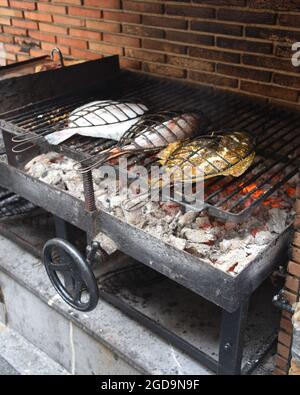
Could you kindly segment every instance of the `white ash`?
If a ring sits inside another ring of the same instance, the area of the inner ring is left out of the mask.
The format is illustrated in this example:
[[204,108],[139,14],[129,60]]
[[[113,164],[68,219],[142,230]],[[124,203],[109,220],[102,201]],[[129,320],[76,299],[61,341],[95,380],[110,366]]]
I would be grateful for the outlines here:
[[188,241],[187,241],[185,250],[197,256],[198,256],[205,259],[205,258],[209,256],[211,252],[211,247],[208,245],[207,244],[195,243]]
[[168,242],[175,247],[180,250],[184,250],[186,248],[187,244],[187,240],[171,235],[170,235],[168,239]]
[[269,219],[267,223],[267,227],[270,232],[281,233],[284,229],[286,225],[287,217],[288,213],[278,208],[273,208],[269,210]]
[[225,253],[231,250],[239,249],[241,245],[241,241],[245,246],[249,246],[247,245],[254,243],[254,238],[252,235],[248,235],[244,238],[237,237],[230,239],[226,239],[222,240],[219,244],[219,248],[222,253]]
[[[219,269],[227,272],[234,276],[238,274],[279,235],[292,220],[291,199],[286,196],[286,208],[272,208],[262,205],[257,207],[251,216],[241,224],[237,224],[230,221],[222,222],[210,216],[204,211],[200,213],[191,211],[185,212],[181,206],[170,202],[161,203],[150,201],[141,208],[134,211],[126,211],[122,203],[127,197],[121,193],[120,195],[111,193],[103,181],[101,173],[94,169],[93,173],[96,202],[97,207],[104,210],[158,238],[180,250],[183,250],[198,257]],[[74,161],[56,153],[47,153],[39,156],[27,164],[25,168],[29,174],[71,194],[79,199],[83,199],[83,191],[81,175],[74,170]],[[102,234],[99,241],[103,247],[109,254],[118,248],[113,241]],[[285,193],[280,190],[274,197],[281,197]]]
[[192,242],[197,243],[209,244],[215,241],[216,239],[216,235],[210,230],[200,229],[196,229],[184,228],[180,233],[183,237]]
[[187,211],[186,213],[182,214],[178,221],[178,225],[181,226],[187,226],[192,224],[196,219],[198,215],[198,213],[194,211]]
[[255,242],[256,244],[262,246],[260,245],[265,245],[272,241],[273,237],[271,233],[272,232],[266,231],[261,231],[257,233],[255,237]]
[[39,179],[44,182],[63,190],[68,191],[74,196],[80,199],[83,199],[83,187],[81,175],[73,168],[76,162],[58,153],[51,152],[49,153],[40,155],[29,162],[25,165],[25,170],[32,176]]
[[241,247],[239,249],[235,249],[222,254],[222,260],[220,260],[219,255],[220,254],[216,251],[211,254],[211,259],[215,262],[215,266],[220,269],[231,273],[236,273],[236,269],[241,262],[245,262],[251,260],[246,250]]
[[207,216],[198,216],[195,220],[195,224],[194,222],[193,227],[198,228],[207,227],[211,227],[211,223],[209,217]]

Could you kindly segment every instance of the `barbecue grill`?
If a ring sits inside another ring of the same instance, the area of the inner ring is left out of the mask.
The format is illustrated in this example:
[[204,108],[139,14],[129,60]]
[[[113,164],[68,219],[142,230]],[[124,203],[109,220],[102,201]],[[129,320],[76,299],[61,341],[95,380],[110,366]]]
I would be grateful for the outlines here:
[[[95,307],[100,296],[151,328],[218,373],[233,374],[240,373],[243,347],[243,337],[249,299],[254,290],[264,281],[285,258],[290,231],[289,226],[236,277],[220,271],[199,258],[177,249],[104,211],[96,209],[91,170],[82,174],[85,198],[83,202],[64,192],[33,178],[23,171],[24,164],[39,152],[58,151],[78,161],[86,160],[93,163],[102,150],[111,147],[114,143],[106,140],[77,136],[58,146],[49,146],[44,136],[61,128],[72,110],[90,101],[107,99],[118,100],[138,99],[153,111],[196,108],[209,116],[213,130],[225,129],[245,130],[254,135],[257,145],[256,152],[259,158],[244,175],[236,179],[212,179],[207,182],[216,187],[205,199],[204,208],[217,218],[239,222],[249,217],[254,209],[298,172],[297,152],[300,145],[298,123],[300,115],[289,110],[260,103],[233,94],[220,92],[204,87],[191,85],[132,72],[119,70],[118,58],[114,56],[97,61],[93,61],[63,69],[44,72],[18,84],[18,92],[24,91],[13,110],[2,112],[0,124],[6,147],[9,165],[0,162],[0,184],[58,217],[56,229],[58,239],[49,240],[44,251],[46,269],[55,287],[67,302],[77,309],[87,311]],[[107,258],[100,246],[93,242],[98,232],[103,232],[114,240],[119,250],[209,300],[222,308],[222,316],[219,357],[218,362],[185,341],[128,306],[104,287],[98,289],[93,271],[97,264],[104,265]],[[87,234],[88,252],[74,248],[75,240],[69,224]],[[242,203],[253,195],[256,189],[250,191],[246,194],[240,192],[255,181],[258,189],[264,187],[265,193],[251,199],[252,203],[246,207]],[[130,156],[127,163],[144,163],[145,157],[143,153]],[[23,140],[28,137],[19,153],[14,152],[15,140]],[[35,90],[28,101],[28,89],[34,82]],[[84,287],[89,297],[83,301],[79,298]],[[229,185],[231,192],[224,197],[224,192]],[[74,81],[79,83],[74,90]]]

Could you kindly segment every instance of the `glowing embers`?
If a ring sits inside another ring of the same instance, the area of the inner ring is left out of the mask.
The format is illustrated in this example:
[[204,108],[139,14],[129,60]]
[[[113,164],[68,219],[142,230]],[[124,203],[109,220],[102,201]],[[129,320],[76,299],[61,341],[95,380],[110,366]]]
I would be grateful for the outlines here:
[[[278,163],[271,159],[264,160],[258,156],[252,165],[242,178],[235,179],[232,177],[226,177],[206,182],[205,187],[205,202],[227,212],[235,213],[239,213],[251,206],[260,204],[272,208],[282,208],[286,207],[287,201],[295,196],[295,187],[291,173],[291,168],[285,164]],[[298,173],[295,168],[294,174]]]

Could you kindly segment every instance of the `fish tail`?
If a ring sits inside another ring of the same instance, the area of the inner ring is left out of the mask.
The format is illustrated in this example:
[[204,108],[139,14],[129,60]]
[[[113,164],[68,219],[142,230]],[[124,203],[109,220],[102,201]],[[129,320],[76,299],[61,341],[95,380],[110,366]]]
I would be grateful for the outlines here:
[[76,134],[76,130],[67,128],[68,129],[63,129],[56,132],[51,133],[45,136],[45,138],[48,142],[49,144],[54,145],[58,145],[63,142],[70,138]]

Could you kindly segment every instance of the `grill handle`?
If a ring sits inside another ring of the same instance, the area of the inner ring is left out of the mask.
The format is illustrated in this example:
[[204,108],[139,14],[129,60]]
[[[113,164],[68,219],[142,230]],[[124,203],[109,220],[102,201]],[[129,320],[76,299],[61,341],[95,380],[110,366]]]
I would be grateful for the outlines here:
[[43,262],[49,278],[55,289],[65,302],[77,310],[82,311],[91,311],[96,307],[99,299],[99,292],[97,282],[90,264],[87,261],[73,245],[67,241],[59,238],[54,238],[47,241],[43,250]]

